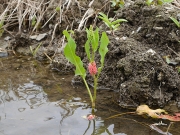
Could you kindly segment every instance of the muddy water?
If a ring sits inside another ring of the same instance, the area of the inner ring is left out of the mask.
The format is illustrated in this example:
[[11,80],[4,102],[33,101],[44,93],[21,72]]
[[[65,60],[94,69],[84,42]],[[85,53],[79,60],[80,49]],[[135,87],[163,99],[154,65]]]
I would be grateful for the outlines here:
[[[102,91],[98,93],[107,93],[106,98],[98,97],[101,99],[97,108],[96,114],[97,116],[95,120],[89,121],[84,117],[91,113],[91,109],[89,106],[89,101],[87,93],[83,87],[71,86],[71,81],[72,75],[62,75],[58,72],[49,69],[49,63],[41,63],[30,57],[20,56],[18,57],[12,57],[0,58],[0,135],[74,135],[149,135],[147,134],[158,135],[159,133],[150,130],[149,125],[160,122],[158,120],[146,119],[139,116],[132,115],[130,116],[124,116],[107,119],[110,116],[124,112],[125,111],[113,105],[114,109],[110,106],[105,104],[105,101],[110,98],[110,93],[107,91]],[[175,123],[170,128],[169,132],[174,135],[179,135],[180,131],[178,127],[180,123]],[[167,125],[160,128],[165,131],[166,131],[169,121],[162,121]]]

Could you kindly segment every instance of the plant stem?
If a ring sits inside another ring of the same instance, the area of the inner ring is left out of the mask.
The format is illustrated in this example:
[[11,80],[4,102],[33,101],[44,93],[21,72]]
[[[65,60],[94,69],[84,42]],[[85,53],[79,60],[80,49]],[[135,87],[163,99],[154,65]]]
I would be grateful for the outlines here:
[[96,97],[97,89],[97,83],[98,77],[94,76],[94,94],[93,98],[94,102],[96,101]]
[[92,109],[93,107],[93,105],[95,108],[95,104],[94,106],[93,104],[94,101],[90,90],[88,85],[84,77],[82,77],[86,87],[88,91],[88,93],[90,97],[92,105]]

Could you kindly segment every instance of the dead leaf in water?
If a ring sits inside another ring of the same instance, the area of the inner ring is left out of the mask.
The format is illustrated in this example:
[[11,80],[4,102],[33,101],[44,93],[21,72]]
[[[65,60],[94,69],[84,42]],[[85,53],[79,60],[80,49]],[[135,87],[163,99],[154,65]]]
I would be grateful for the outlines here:
[[166,119],[172,121],[180,121],[180,113],[176,113],[173,115],[160,115],[159,118],[164,119]]
[[153,118],[159,118],[159,117],[162,113],[167,114],[167,112],[165,110],[161,109],[157,109],[155,110],[151,109],[146,105],[141,105],[137,107],[136,113],[139,115],[144,115],[145,114]]
[[174,113],[174,115],[168,115],[166,111],[162,109],[154,109],[156,110],[151,109],[146,105],[141,105],[137,107],[136,113],[139,115],[147,115],[153,118],[164,119],[171,121],[180,121],[180,113]]

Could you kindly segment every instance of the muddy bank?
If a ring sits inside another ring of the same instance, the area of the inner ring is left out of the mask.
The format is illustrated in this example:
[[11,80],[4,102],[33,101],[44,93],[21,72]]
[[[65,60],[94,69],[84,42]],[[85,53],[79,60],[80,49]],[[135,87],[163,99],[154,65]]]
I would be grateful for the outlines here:
[[[145,5],[144,1],[137,1],[135,2],[131,1],[126,3],[124,8],[119,9],[107,8],[111,4],[107,4],[102,10],[102,4],[93,4],[96,5],[93,9],[99,9],[103,12],[107,13],[109,10],[109,17],[123,18],[129,21],[121,25],[119,30],[116,31],[114,35],[109,34],[110,43],[108,47],[109,51],[106,57],[105,66],[100,77],[99,84],[99,88],[118,92],[119,97],[116,100],[120,106],[125,107],[131,106],[135,107],[141,104],[146,104],[152,106],[164,107],[168,104],[172,104],[180,108],[180,76],[178,72],[180,55],[179,30],[169,17],[172,16],[177,18],[179,10],[176,6],[170,4],[166,4],[162,6],[149,6]],[[29,46],[36,48],[41,41],[42,45],[38,51],[36,57],[41,60],[43,59],[47,59],[47,54],[50,58],[51,64],[51,68],[57,70],[62,74],[71,72],[72,74],[73,67],[64,57],[63,52],[63,48],[66,43],[62,34],[62,30],[72,28],[75,32],[74,37],[78,45],[77,48],[77,54],[82,58],[86,65],[87,60],[84,49],[84,44],[86,40],[86,35],[84,30],[77,31],[81,19],[89,7],[84,6],[91,1],[79,2],[79,6],[76,2],[71,3],[69,9],[64,8],[63,13],[64,17],[59,24],[56,21],[60,14],[56,14],[52,20],[48,22],[48,27],[33,34],[36,35],[46,33],[47,35],[39,41],[26,36],[23,36],[24,32],[20,33],[20,36],[17,35],[15,39],[11,40],[10,47],[21,53],[26,51],[29,55]],[[98,20],[94,14],[87,20],[86,27],[94,23],[99,27],[101,31],[107,31],[108,29],[101,20]],[[92,84],[92,79],[90,75],[87,76],[89,84]],[[75,82],[81,80],[77,77],[72,80]],[[98,62],[99,58],[97,55],[96,59]],[[96,23],[93,21],[97,19]],[[98,3],[102,3],[99,0]],[[170,62],[166,61],[170,59]]]
[[[121,25],[120,30],[115,32],[115,36],[109,35],[110,41],[109,47],[109,51],[106,57],[105,66],[99,81],[100,88],[108,88],[112,90],[119,91],[119,102],[120,106],[126,107],[131,106],[137,106],[141,104],[147,104],[153,106],[165,107],[168,104],[174,105],[180,107],[180,97],[179,93],[180,87],[180,79],[179,74],[177,69],[179,64],[179,53],[180,51],[178,31],[179,31],[177,27],[172,21],[169,17],[177,15],[177,10],[168,5],[147,7],[143,2],[137,2],[132,5],[123,9],[118,10],[117,13],[118,18],[124,18],[128,20],[128,23]],[[89,82],[92,83],[92,78],[88,75]],[[83,47],[80,47],[79,52],[82,54]],[[166,58],[168,57],[172,62],[168,63]],[[78,43],[83,46],[78,40],[80,39],[76,38]],[[80,41],[84,41],[81,38]],[[86,58],[83,60],[86,61]]]

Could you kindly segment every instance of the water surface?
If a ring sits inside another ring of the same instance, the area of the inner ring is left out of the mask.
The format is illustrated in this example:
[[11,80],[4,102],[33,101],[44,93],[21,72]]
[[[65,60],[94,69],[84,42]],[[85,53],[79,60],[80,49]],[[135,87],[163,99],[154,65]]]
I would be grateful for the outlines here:
[[[0,80],[0,135],[74,135],[149,135],[147,134],[158,135],[159,133],[150,130],[149,125],[154,123],[158,123],[159,120],[146,119],[139,116],[133,115],[129,116],[129,115],[107,119],[105,119],[115,114],[121,113],[125,111],[112,103],[112,106],[106,105],[106,100],[109,105],[110,95],[114,92],[106,92],[108,98],[98,97],[102,99],[97,106],[96,116],[97,114],[96,120],[88,121],[85,117],[92,112],[89,103],[89,99],[86,91],[84,87],[76,86],[72,86],[71,83],[72,75],[61,75],[60,72],[54,72],[49,67],[49,63],[41,63],[28,56],[23,56],[21,57],[14,57],[0,58],[0,69],[1,73]],[[169,131],[174,135],[180,135],[179,123],[178,122],[171,126]],[[169,123],[168,121],[162,121],[168,124],[160,129],[166,130]],[[101,91],[97,94],[102,95],[106,91]]]

